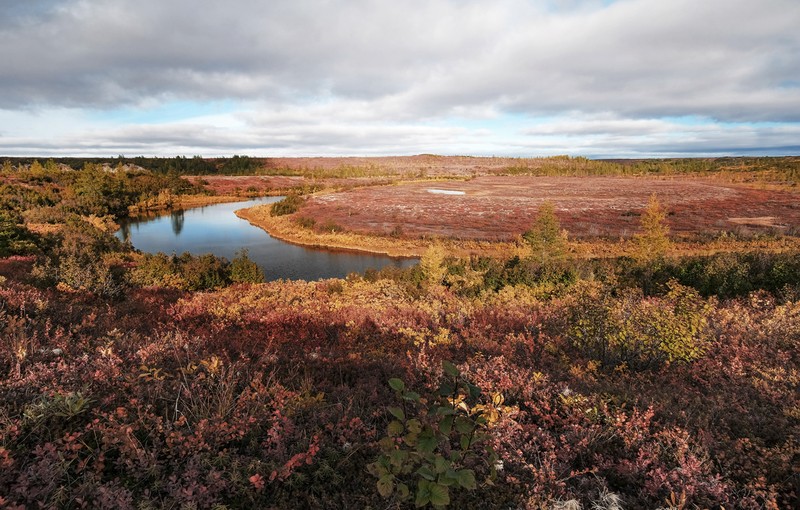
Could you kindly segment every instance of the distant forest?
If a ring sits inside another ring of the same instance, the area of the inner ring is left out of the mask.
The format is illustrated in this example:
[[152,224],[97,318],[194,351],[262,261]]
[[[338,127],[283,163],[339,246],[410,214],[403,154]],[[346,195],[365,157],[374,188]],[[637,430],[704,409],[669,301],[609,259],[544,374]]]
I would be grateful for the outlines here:
[[8,160],[11,164],[17,166],[21,165],[26,166],[31,164],[35,161],[43,161],[50,160],[57,164],[66,165],[75,170],[81,170],[87,163],[112,166],[122,165],[135,165],[158,174],[189,175],[251,175],[258,174],[262,164],[263,159],[236,155],[229,158],[204,158],[200,156],[187,157],[183,156],[169,157],[146,157],[142,156],[132,157],[119,156],[114,158],[67,157],[59,158],[46,158],[26,157],[22,158],[6,157],[0,157],[2,161]]
[[[794,186],[800,179],[800,156],[766,157],[663,158],[659,159],[589,159],[582,157],[555,156],[542,158],[507,158],[512,163],[499,169],[491,169],[489,173],[504,175],[687,175],[724,175],[735,180],[777,181]],[[344,164],[335,169],[305,168],[285,165],[288,158],[265,158],[242,155],[220,158],[205,158],[200,156],[152,157],[137,156],[131,157],[121,156],[110,158],[66,157],[61,158],[33,157],[10,157],[0,156],[0,161],[16,166],[27,166],[36,161],[52,161],[80,171],[87,163],[112,166],[134,165],[158,174],[169,175],[292,175],[338,177],[374,177],[380,175],[397,175],[398,169],[375,162],[363,167]]]

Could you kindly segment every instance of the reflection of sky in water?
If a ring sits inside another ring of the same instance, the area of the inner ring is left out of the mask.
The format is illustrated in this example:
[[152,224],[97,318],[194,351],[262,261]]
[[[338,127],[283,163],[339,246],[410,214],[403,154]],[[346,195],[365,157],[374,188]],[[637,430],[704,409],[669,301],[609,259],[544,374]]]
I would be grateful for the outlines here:
[[264,231],[235,216],[234,211],[255,205],[276,202],[280,197],[271,197],[245,202],[220,204],[182,211],[139,222],[131,222],[116,234],[121,238],[129,235],[132,244],[139,250],[150,253],[162,252],[167,254],[189,252],[195,254],[211,253],[231,259],[240,248],[248,248],[250,257],[261,266],[268,281],[280,278],[315,280],[320,278],[343,277],[352,272],[362,272],[370,268],[376,269],[389,265],[400,267],[409,267],[417,262],[409,259],[401,260],[375,255],[309,249],[289,244],[272,238]]

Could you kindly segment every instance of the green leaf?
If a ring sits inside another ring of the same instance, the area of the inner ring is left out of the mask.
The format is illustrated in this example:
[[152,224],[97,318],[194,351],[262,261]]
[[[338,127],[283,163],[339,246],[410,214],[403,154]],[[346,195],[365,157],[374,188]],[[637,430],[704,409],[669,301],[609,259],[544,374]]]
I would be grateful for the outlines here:
[[436,477],[434,473],[430,468],[426,466],[422,466],[417,470],[417,474],[423,478],[427,480],[431,481],[435,480]]
[[410,492],[408,487],[407,485],[403,483],[399,483],[396,488],[399,496],[402,500],[404,500],[408,497]]
[[409,432],[414,433],[418,433],[422,430],[422,426],[420,421],[417,419],[410,419],[406,424],[406,426]]
[[474,425],[470,419],[460,416],[455,418],[455,427],[458,432],[463,434],[467,434],[471,433],[474,429]]
[[474,399],[479,397],[481,393],[481,388],[468,382],[467,381],[467,385],[469,392],[470,397]]
[[436,448],[438,444],[437,439],[431,430],[426,430],[419,435],[417,449],[420,453],[433,452]]
[[416,507],[421,507],[427,505],[430,501],[430,488],[432,484],[430,481],[422,479],[418,483],[415,504]]
[[461,449],[465,451],[469,449],[470,443],[470,439],[468,435],[463,435],[461,438],[460,443]]
[[388,410],[393,416],[399,420],[404,421],[405,419],[405,415],[403,411],[400,407],[389,407]]
[[448,406],[438,406],[436,409],[436,414],[442,416],[451,415],[456,413],[455,409],[451,406],[447,405]]
[[449,467],[449,462],[440,455],[436,455],[434,463],[434,468],[436,472],[440,474],[446,472]]
[[443,435],[448,436],[451,434],[452,429],[454,420],[454,416],[446,416],[441,420],[439,428],[440,431]]
[[419,402],[420,400],[420,396],[418,393],[411,391],[407,392],[405,392],[402,397],[404,400],[408,401],[412,401]]
[[393,492],[394,488],[394,475],[385,475],[378,480],[377,484],[377,488],[380,495],[385,498],[389,496]]
[[388,424],[387,433],[389,437],[395,437],[400,435],[404,432],[404,427],[402,423],[396,420],[394,420]]
[[443,485],[436,483],[430,485],[430,503],[436,506],[445,506],[450,503],[449,492],[449,488]]
[[403,381],[397,378],[391,378],[388,382],[389,386],[394,390],[400,392],[398,391],[402,391],[405,389],[405,385]]
[[438,392],[440,396],[446,397],[451,395],[455,392],[455,387],[452,383],[448,381],[444,381],[440,386]]
[[438,478],[437,483],[438,483],[445,486],[452,486],[457,484],[457,480],[454,478],[448,477],[445,473]]
[[442,363],[443,369],[446,374],[451,377],[457,377],[460,375],[460,371],[458,369],[455,365],[448,361],[444,360]]
[[475,475],[473,471],[469,469],[462,469],[457,472],[457,476],[458,482],[460,486],[466,489],[472,490],[476,489],[476,482]]
[[408,458],[408,452],[404,450],[394,450],[389,454],[389,458],[391,465],[399,466],[406,462]]

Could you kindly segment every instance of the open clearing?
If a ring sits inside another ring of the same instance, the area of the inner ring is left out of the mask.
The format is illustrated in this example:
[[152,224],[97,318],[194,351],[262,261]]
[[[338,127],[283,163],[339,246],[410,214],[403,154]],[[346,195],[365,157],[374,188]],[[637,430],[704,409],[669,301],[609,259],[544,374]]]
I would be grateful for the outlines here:
[[312,196],[297,215],[315,219],[317,224],[333,224],[356,233],[413,237],[434,236],[481,240],[509,240],[529,229],[542,202],[552,201],[562,226],[574,238],[603,237],[629,237],[639,230],[640,214],[653,193],[668,211],[667,221],[673,233],[760,232],[772,230],[794,233],[800,224],[800,202],[798,195],[792,192],[725,185],[694,178],[563,177],[516,177],[482,176],[468,181],[437,182],[434,189],[430,182],[417,182],[393,186],[380,186]]

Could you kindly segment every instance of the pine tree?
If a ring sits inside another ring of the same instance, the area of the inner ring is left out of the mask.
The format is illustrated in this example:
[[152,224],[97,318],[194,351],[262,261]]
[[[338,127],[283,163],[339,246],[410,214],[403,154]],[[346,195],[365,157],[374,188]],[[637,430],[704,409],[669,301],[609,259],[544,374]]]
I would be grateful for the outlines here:
[[247,249],[242,249],[236,252],[236,257],[232,260],[230,268],[231,281],[235,283],[261,283],[265,280],[263,272],[257,264],[249,258],[249,253]]
[[546,201],[540,207],[537,215],[531,228],[523,234],[523,237],[530,245],[533,258],[538,262],[543,263],[550,261],[563,259],[566,255],[567,247],[566,233],[561,229],[559,221],[555,214],[555,208],[552,202]]

